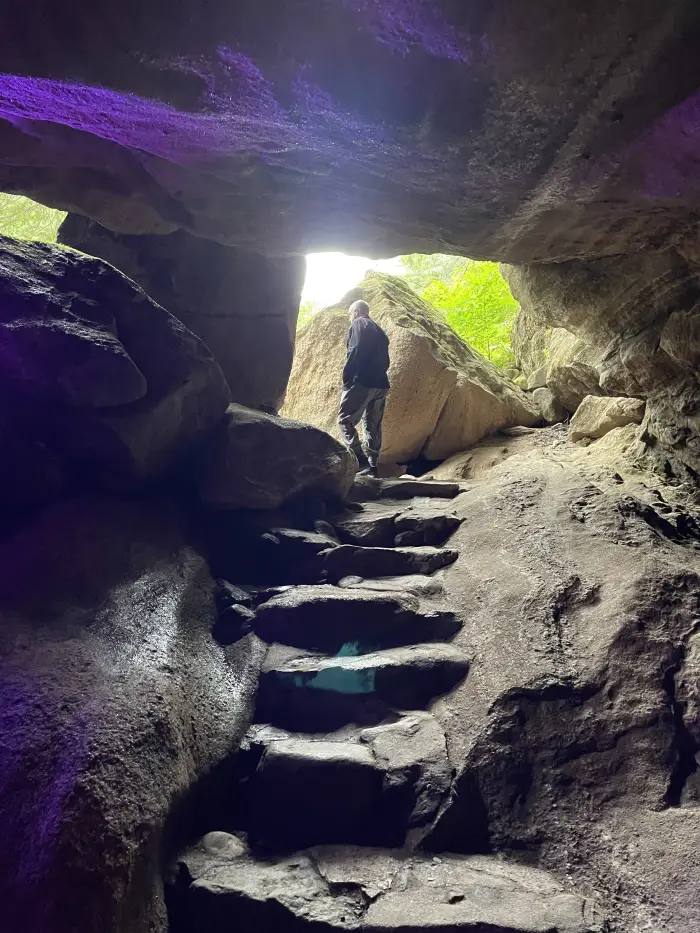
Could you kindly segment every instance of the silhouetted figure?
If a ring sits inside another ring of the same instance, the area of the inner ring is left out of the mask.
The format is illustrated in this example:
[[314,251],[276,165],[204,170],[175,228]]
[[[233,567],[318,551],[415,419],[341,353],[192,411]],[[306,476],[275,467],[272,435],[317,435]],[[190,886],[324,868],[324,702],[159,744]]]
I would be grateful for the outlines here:
[[[366,301],[359,300],[350,305],[349,314],[351,325],[347,340],[347,358],[343,372],[343,385],[338,420],[343,439],[357,457],[360,465],[367,464],[359,473],[376,476],[382,441],[382,422],[389,385],[387,374],[389,366],[389,341],[385,331],[370,318],[370,308]],[[366,456],[363,450],[357,432],[357,425],[362,418],[366,441]]]

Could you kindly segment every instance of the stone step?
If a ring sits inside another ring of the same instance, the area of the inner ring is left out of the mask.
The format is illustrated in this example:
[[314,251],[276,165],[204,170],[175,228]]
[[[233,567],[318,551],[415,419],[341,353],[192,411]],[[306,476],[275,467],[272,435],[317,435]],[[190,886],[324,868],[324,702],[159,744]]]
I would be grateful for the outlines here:
[[255,845],[271,852],[327,843],[350,843],[368,845],[403,845],[408,831],[419,831],[433,820],[441,803],[449,791],[452,776],[443,729],[429,713],[416,712],[375,728],[325,735],[316,740],[267,726],[253,727],[247,742],[257,766],[247,781],[244,831]]
[[336,654],[345,648],[346,653],[358,654],[420,641],[446,640],[454,636],[462,624],[450,611],[423,611],[417,598],[409,594],[379,592],[330,586],[300,586],[290,588],[273,597],[258,607],[254,627],[256,634],[268,643],[280,643],[303,649]]
[[364,547],[356,545],[341,545],[318,554],[318,565],[325,580],[332,584],[336,583],[344,577],[355,575],[366,578],[415,574],[430,574],[456,561],[459,555],[458,550],[428,546],[387,548],[375,547]]
[[335,517],[333,521],[336,533],[342,542],[357,545],[387,547],[406,545],[441,545],[454,532],[462,521],[456,514],[432,505],[387,505],[382,502],[366,503],[361,512],[349,512]]
[[435,698],[452,690],[467,676],[470,661],[454,646],[441,644],[420,644],[363,655],[330,656],[306,653],[280,645],[272,645],[261,670],[255,720],[295,731],[312,732],[331,731],[352,723],[367,725],[381,723],[396,710],[425,709]]
[[443,595],[445,591],[444,585],[438,577],[416,574],[411,575],[383,577],[368,579],[355,575],[351,575],[341,579],[338,583],[339,588],[356,590],[360,589],[378,592],[393,592],[409,594],[420,597],[431,597]]
[[496,856],[439,855],[354,847],[317,847],[281,857],[257,860],[240,839],[225,833],[211,833],[180,857],[168,894],[172,914],[189,918],[188,933],[229,933],[233,930],[260,930],[278,933],[331,933],[350,929],[367,933],[525,933],[601,933],[608,926],[596,905],[544,871],[508,862]]
[[392,499],[403,500],[418,497],[424,497],[446,499],[453,499],[463,490],[459,483],[453,482],[413,479],[382,479],[366,476],[357,476],[347,497],[350,502],[362,502],[380,499]]

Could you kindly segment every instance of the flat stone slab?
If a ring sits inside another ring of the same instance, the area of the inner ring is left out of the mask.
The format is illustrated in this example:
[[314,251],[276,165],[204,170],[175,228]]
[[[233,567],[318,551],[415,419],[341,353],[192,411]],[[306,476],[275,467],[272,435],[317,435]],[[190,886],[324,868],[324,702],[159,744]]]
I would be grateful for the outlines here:
[[301,586],[288,589],[273,597],[258,608],[254,628],[259,637],[270,643],[280,643],[298,648],[335,654],[343,650],[347,653],[357,654],[414,642],[450,639],[461,628],[461,622],[449,611],[421,611],[418,599],[408,593],[384,592],[329,586]]
[[438,577],[418,574],[411,575],[382,577],[374,579],[367,579],[354,575],[350,575],[337,582],[340,588],[369,590],[379,592],[393,592],[406,593],[420,597],[438,596],[444,594],[444,585]]
[[420,644],[362,655],[333,657],[305,653],[276,644],[269,650],[261,672],[255,720],[295,731],[316,732],[337,729],[349,723],[374,724],[381,722],[391,711],[427,708],[433,699],[455,688],[468,675],[469,659],[453,646],[442,644]]
[[405,574],[430,574],[455,562],[459,555],[458,550],[426,546],[382,548],[378,547],[366,547],[345,544],[320,553],[319,559],[321,571],[330,583],[336,583],[344,577],[351,575],[357,575],[365,578],[372,577],[397,576]]
[[273,930],[277,933],[296,933],[305,929],[316,931],[360,930],[369,933],[419,933],[455,933],[460,930],[487,933],[602,933],[605,925],[603,915],[593,902],[565,887],[547,872],[506,862],[497,857],[417,854],[408,857],[395,850],[348,847],[318,847],[280,858],[257,861],[235,836],[212,832],[180,858],[181,903],[191,919],[193,933],[228,933],[232,930]]
[[456,514],[430,504],[411,504],[407,507],[394,505],[389,506],[383,502],[368,502],[361,511],[345,514],[334,519],[335,529],[342,542],[357,545],[387,547],[406,545],[440,545],[454,532],[462,521]]
[[326,843],[402,846],[409,831],[419,830],[433,820],[450,787],[453,772],[448,760],[444,730],[430,713],[418,711],[367,730],[349,729],[318,737],[292,734],[268,725],[251,728],[250,747],[258,749],[259,761],[246,782],[245,820],[243,827],[254,845],[273,852]]
[[358,502],[380,499],[410,499],[416,497],[422,497],[451,499],[456,497],[461,491],[460,485],[456,482],[436,481],[416,479],[381,479],[370,477],[356,477],[347,498],[351,501]]

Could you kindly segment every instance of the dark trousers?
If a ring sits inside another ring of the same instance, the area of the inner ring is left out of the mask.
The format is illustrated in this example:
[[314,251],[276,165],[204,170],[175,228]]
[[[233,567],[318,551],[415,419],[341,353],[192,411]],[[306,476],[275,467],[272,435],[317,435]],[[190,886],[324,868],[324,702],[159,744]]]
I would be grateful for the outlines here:
[[361,462],[365,459],[356,428],[361,418],[366,440],[366,456],[371,466],[376,466],[380,456],[382,441],[382,423],[388,391],[386,388],[367,388],[357,383],[349,387],[344,386],[342,392],[338,420],[340,431],[344,442],[355,454]]

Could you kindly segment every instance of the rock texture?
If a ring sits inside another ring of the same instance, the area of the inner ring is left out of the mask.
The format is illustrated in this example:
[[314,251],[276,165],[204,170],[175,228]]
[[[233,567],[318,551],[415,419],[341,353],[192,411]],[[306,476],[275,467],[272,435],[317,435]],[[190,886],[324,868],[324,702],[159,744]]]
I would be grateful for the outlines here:
[[[695,706],[686,687],[694,676],[699,557],[698,513],[659,480],[612,458],[608,440],[630,430],[620,427],[581,452],[566,443],[552,448],[552,439],[564,431],[555,428],[541,433],[550,440],[536,452],[510,458],[454,503],[464,520],[450,542],[465,556],[441,573],[450,602],[469,622],[456,637],[455,646],[474,654],[469,678],[432,710],[446,730],[451,760],[459,770],[452,796],[428,842],[436,851],[516,851],[597,893],[611,908],[611,930],[626,931],[646,928],[671,933],[694,930],[700,917],[697,870],[687,862],[698,831]],[[608,454],[597,461],[588,456],[599,444]]]
[[263,863],[255,861],[235,837],[218,833],[205,837],[198,846],[184,855],[180,863],[184,899],[194,920],[193,931],[219,933],[246,924],[286,931],[310,929],[321,931],[348,930],[381,931],[465,931],[497,933],[603,933],[602,918],[593,903],[569,891],[544,871],[504,864],[495,858],[448,856],[439,859],[379,849],[368,852],[356,848],[320,847]]
[[233,401],[255,408],[278,409],[282,402],[292,363],[296,322],[305,272],[305,262],[302,256],[278,259],[220,244],[181,231],[165,236],[120,236],[83,217],[69,214],[59,230],[59,241],[110,263],[132,279],[203,341],[217,358],[229,385]]
[[601,353],[600,386],[606,392],[647,398],[643,439],[669,474],[694,479],[700,469],[698,426],[700,407],[695,376],[696,351],[700,301],[700,280],[697,267],[671,248],[659,253],[641,253],[589,262],[559,263],[513,267],[506,273],[514,293],[546,323],[563,325]]
[[587,396],[577,410],[571,421],[569,428],[569,436],[572,441],[576,441],[586,437],[591,438],[600,438],[612,430],[630,424],[641,424],[644,418],[645,402],[639,399],[619,398],[603,398],[592,396]]
[[[45,498],[47,489],[62,487],[61,474],[78,474],[85,483],[106,487],[128,487],[164,474],[219,422],[229,401],[228,389],[220,368],[201,341],[124,276],[105,263],[62,249],[0,237],[0,329],[3,400],[1,416],[6,454],[4,468],[12,479],[3,496],[20,486],[20,501]],[[35,494],[30,485],[32,473],[39,488]],[[27,466],[30,449],[37,454]]]
[[199,456],[196,477],[199,498],[204,505],[219,509],[273,509],[294,498],[303,495],[344,498],[353,482],[357,466],[354,455],[328,434],[309,425],[235,405],[229,407],[224,420]]
[[180,17],[162,0],[145,5],[131,0],[119,11],[105,0],[58,10],[53,0],[34,0],[23,10],[34,25],[31,35],[18,24],[14,4],[1,11],[0,32],[7,39],[0,59],[3,166],[0,185],[97,220],[122,234],[168,233],[180,227],[199,236],[278,254],[334,248],[366,254],[447,251],[520,262],[612,255],[658,245],[697,219],[700,189],[692,165],[696,155],[694,98],[699,84],[695,53],[700,30],[700,14],[693,0],[672,0],[662,13],[648,0],[580,7],[540,0],[526,9],[516,0],[499,0],[488,9],[438,0],[428,4],[365,3],[268,0],[235,5],[184,0]]
[[384,421],[383,459],[388,462],[405,462],[422,454],[429,459],[441,459],[473,443],[498,428],[516,424],[535,424],[540,417],[525,395],[499,372],[496,368],[459,339],[430,306],[415,295],[401,279],[379,273],[370,273],[359,287],[346,295],[339,305],[316,314],[300,334],[284,409],[287,414],[337,434],[336,418],[341,388],[347,330],[347,307],[360,297],[368,301],[378,323],[386,330],[390,340],[391,367],[389,374],[391,386]]
[[[0,705],[0,818],[5,842],[0,855],[0,880],[4,929],[48,933],[101,930],[105,933],[164,933],[167,927],[161,877],[162,857],[182,843],[183,816],[188,812],[187,795],[212,767],[230,755],[249,723],[261,651],[251,638],[225,650],[217,645],[209,632],[214,618],[213,583],[203,559],[191,548],[174,518],[163,510],[117,500],[84,497],[53,505],[0,542],[3,573],[0,583],[0,657],[2,701]],[[176,808],[181,822],[171,822]]]

